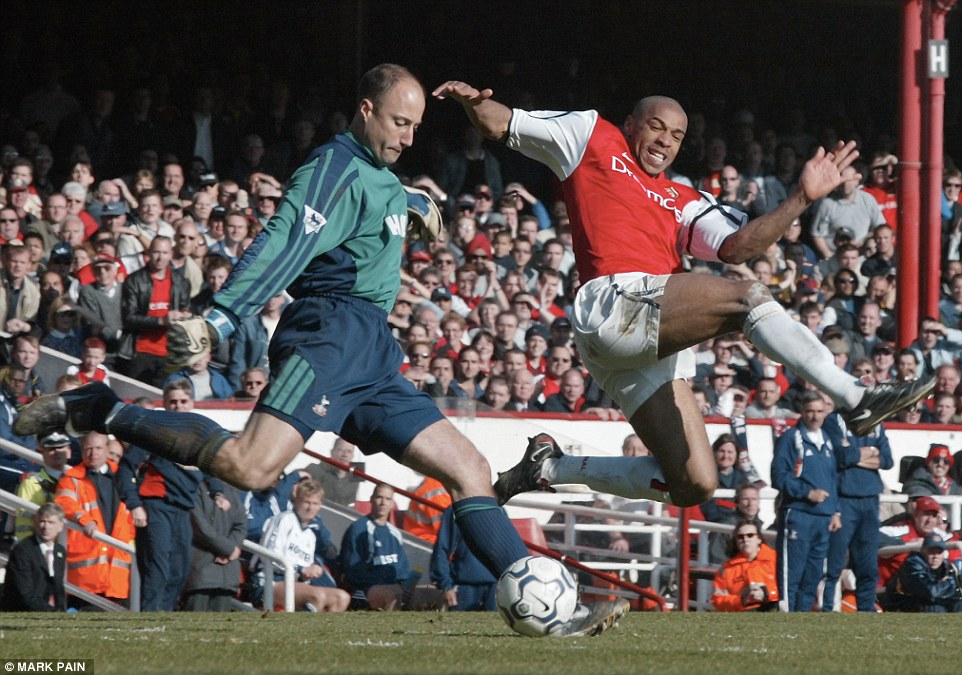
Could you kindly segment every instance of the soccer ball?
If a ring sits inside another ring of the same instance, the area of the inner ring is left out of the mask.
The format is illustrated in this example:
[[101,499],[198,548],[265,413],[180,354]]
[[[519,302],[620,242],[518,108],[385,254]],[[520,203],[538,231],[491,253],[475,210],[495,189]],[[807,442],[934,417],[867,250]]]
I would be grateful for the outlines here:
[[497,585],[496,600],[501,616],[514,631],[529,637],[540,637],[551,635],[570,619],[578,604],[577,584],[563,564],[551,558],[538,556],[528,556],[517,561],[503,573]]

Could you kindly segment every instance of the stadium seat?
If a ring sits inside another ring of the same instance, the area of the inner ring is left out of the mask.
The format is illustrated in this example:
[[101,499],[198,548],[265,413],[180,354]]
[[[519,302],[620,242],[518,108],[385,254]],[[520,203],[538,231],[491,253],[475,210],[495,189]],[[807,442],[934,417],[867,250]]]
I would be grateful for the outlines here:
[[[533,518],[520,518],[516,519],[512,519],[512,523],[524,542],[534,544],[548,549],[548,545],[543,530],[537,520]],[[538,551],[529,550],[532,555],[538,555]]]

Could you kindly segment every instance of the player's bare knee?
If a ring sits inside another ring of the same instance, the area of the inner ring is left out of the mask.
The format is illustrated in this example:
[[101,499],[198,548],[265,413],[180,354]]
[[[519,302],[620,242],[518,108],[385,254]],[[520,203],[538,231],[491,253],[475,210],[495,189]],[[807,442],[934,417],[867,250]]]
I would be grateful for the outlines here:
[[711,474],[707,474],[702,476],[692,476],[689,481],[677,487],[672,486],[671,492],[671,496],[673,504],[683,507],[690,507],[699,505],[709,500],[713,495],[717,487],[717,475]]
[[259,461],[249,453],[239,453],[221,452],[215,459],[215,466],[218,475],[240,489],[251,491],[261,490],[271,487],[281,474],[281,467],[266,464]]
[[452,471],[451,477],[456,484],[454,488],[462,497],[475,496],[488,493],[491,488],[491,471],[488,460],[471,444],[468,450],[462,453],[462,459],[457,464],[457,469]]
[[692,507],[701,505],[712,498],[713,490],[705,490],[701,489],[696,486],[689,486],[684,490],[672,490],[670,494],[671,498],[673,504],[680,507]]

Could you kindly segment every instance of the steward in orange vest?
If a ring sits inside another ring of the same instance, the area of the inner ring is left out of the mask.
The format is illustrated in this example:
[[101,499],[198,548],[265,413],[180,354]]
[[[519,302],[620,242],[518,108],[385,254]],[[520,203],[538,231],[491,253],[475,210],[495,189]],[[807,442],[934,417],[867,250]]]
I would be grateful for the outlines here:
[[82,439],[82,464],[67,470],[58,482],[55,500],[64,510],[66,519],[84,527],[84,532],[69,530],[67,540],[67,580],[88,591],[105,597],[123,600],[129,596],[131,554],[93,539],[90,535],[97,531],[132,544],[134,539],[134,529],[131,515],[117,493],[113,482],[118,466],[107,458],[107,436],[93,432]]
[[402,527],[406,531],[430,543],[436,543],[444,509],[452,504],[452,499],[439,480],[427,476],[418,487],[414,494],[439,505],[440,509],[434,509],[412,500],[404,517]]

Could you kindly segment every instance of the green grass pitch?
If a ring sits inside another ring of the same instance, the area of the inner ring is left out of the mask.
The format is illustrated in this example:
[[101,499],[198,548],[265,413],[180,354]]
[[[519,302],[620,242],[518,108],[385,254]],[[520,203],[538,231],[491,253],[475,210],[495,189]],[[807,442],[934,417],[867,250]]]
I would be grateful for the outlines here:
[[629,673],[736,673],[740,675],[798,673],[959,673],[962,667],[962,620],[951,615],[833,615],[630,613],[617,629],[595,638],[561,639],[531,639],[513,635],[495,614],[383,613],[354,612],[340,615],[316,614],[96,614],[72,615],[0,614],[0,659],[27,658],[94,659],[95,673],[342,673],[401,674],[468,673],[560,675],[566,673],[581,675]]

